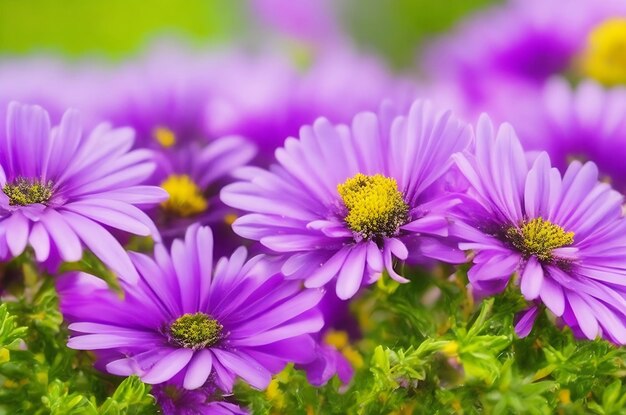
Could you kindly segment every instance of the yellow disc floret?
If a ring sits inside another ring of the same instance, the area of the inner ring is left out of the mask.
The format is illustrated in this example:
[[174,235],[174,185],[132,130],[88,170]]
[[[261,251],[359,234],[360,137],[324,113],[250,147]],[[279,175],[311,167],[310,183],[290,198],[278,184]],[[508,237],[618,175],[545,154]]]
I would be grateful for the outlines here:
[[529,221],[525,221],[518,227],[511,227],[506,232],[506,237],[512,245],[527,257],[533,256],[542,261],[549,261],[553,259],[552,250],[558,248],[565,246],[570,245],[574,242],[574,232],[567,232],[561,227],[539,217]]
[[603,22],[594,29],[589,35],[586,49],[582,56],[581,67],[584,74],[606,85],[626,84],[626,18],[613,18]]
[[9,205],[13,206],[17,205],[21,206],[25,206],[33,204],[46,204],[52,196],[52,182],[42,183],[40,181],[23,178],[17,178],[14,182],[5,184],[5,185],[2,189],[3,193],[9,198]]
[[176,137],[174,132],[170,129],[165,127],[160,126],[154,128],[152,132],[154,138],[159,144],[165,148],[173,147],[176,143]]
[[400,226],[407,222],[409,208],[404,200],[395,180],[379,174],[370,176],[359,173],[336,187],[348,212],[344,219],[350,229],[365,239],[371,239],[377,237],[387,237],[396,234]]
[[203,312],[199,312],[192,314],[186,313],[174,321],[170,326],[168,332],[171,342],[182,347],[197,350],[215,345],[222,337],[223,326],[219,322]]
[[166,180],[161,183],[161,187],[168,192],[170,196],[168,200],[162,203],[162,207],[167,211],[181,217],[189,217],[205,211],[208,206],[208,202],[204,197],[201,190],[195,182],[187,175],[170,175]]

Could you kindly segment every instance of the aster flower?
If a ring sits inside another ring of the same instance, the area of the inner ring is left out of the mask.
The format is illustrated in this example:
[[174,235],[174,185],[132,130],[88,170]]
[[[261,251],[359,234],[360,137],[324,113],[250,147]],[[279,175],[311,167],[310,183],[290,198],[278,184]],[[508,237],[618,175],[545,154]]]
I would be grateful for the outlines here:
[[[626,4],[618,0],[596,2],[585,0],[567,1],[567,13],[563,12],[563,3],[559,1],[529,0],[513,0],[480,12],[463,22],[454,33],[434,42],[427,50],[423,59],[426,72],[435,80],[453,81],[459,85],[470,105],[475,105],[490,97],[495,90],[513,85],[515,90],[508,94],[509,100],[516,96],[521,87],[532,88],[538,87],[551,76],[561,74],[575,77],[591,77],[605,84],[626,83],[626,58],[624,44],[626,29]],[[488,110],[482,106],[479,111]]]
[[146,383],[153,384],[167,382],[178,376],[184,389],[198,389],[209,380],[223,391],[231,392],[235,378],[239,376],[255,388],[263,389],[269,384],[272,374],[280,371],[287,362],[306,363],[314,359],[315,343],[309,333],[317,332],[323,325],[322,316],[315,307],[324,292],[320,290],[302,290],[298,282],[284,280],[275,263],[259,256],[246,261],[246,248],[237,249],[230,258],[221,258],[214,268],[212,262],[213,241],[210,229],[193,226],[188,229],[185,240],[175,240],[169,254],[161,244],[155,248],[155,260],[139,253],[130,253],[141,277],[137,285],[127,289],[124,301],[109,291],[101,281],[87,274],[75,274],[60,282],[61,310],[71,323],[69,329],[74,333],[68,342],[69,348],[107,351],[106,370],[110,373],[125,376],[136,374]]
[[[620,344],[626,343],[626,265],[623,260],[626,254],[626,221],[622,215],[623,197],[607,184],[598,182],[598,171],[594,163],[572,162],[562,177],[557,168],[552,168],[547,153],[540,153],[529,167],[526,156],[511,126],[505,124],[495,131],[489,119],[484,115],[477,125],[475,153],[454,156],[459,168],[471,185],[460,213],[462,220],[453,223],[454,234],[466,240],[460,247],[474,252],[473,265],[467,274],[473,287],[486,292],[497,292],[505,286],[513,274],[518,275],[521,292],[527,300],[544,305],[568,325],[591,339],[601,335]],[[537,313],[532,307],[520,320],[517,327],[519,335],[527,334]]]
[[563,78],[554,78],[549,80],[537,96],[533,96],[523,103],[517,102],[513,106],[510,101],[504,100],[492,103],[488,107],[495,109],[489,114],[510,121],[514,126],[525,149],[531,151],[547,151],[554,166],[562,172],[566,170],[568,163],[574,159],[596,162],[603,179],[608,179],[617,190],[626,191],[626,167],[623,161],[626,157],[626,120],[623,115],[626,110],[626,89],[622,87],[606,89],[597,83],[589,80],[584,81],[574,88]]
[[334,126],[324,119],[301,129],[300,139],[290,138],[276,153],[278,163],[268,171],[255,168],[242,169],[238,174],[246,180],[226,186],[221,193],[222,200],[229,205],[248,212],[233,223],[234,231],[244,237],[261,242],[266,248],[289,257],[281,270],[291,278],[304,278],[306,287],[320,287],[336,279],[336,294],[343,299],[351,298],[362,284],[369,284],[378,279],[385,269],[397,281],[407,281],[393,270],[394,257],[404,260],[421,256],[449,261],[464,261],[460,253],[436,238],[447,235],[446,208],[455,201],[438,199],[432,185],[448,171],[452,154],[465,148],[469,141],[469,129],[446,113],[437,113],[428,103],[416,102],[407,116],[393,117],[390,107],[384,107],[379,117],[371,113],[362,113],[356,116],[350,129],[344,125]]
[[119,242],[111,234],[108,228],[114,228],[134,234],[159,237],[152,222],[136,205],[162,202],[167,196],[164,191],[156,187],[141,185],[150,175],[155,168],[150,151],[129,151],[134,139],[133,131],[127,128],[113,129],[107,124],[100,125],[88,136],[83,135],[77,112],[70,109],[64,114],[59,126],[51,128],[48,113],[40,107],[11,103],[8,108],[6,133],[0,137],[0,258],[17,257],[29,246],[33,248],[36,260],[40,262],[55,263],[59,260],[72,262],[81,259],[84,245],[122,278],[133,282],[137,277],[136,271]]
[[157,168],[148,183],[158,185],[167,191],[170,198],[151,213],[158,225],[165,242],[169,243],[175,238],[183,236],[187,227],[196,222],[204,225],[211,224],[220,234],[222,253],[230,253],[240,242],[230,230],[231,217],[237,213],[220,203],[217,193],[223,184],[228,182],[232,170],[245,164],[253,158],[256,152],[254,145],[242,137],[232,136],[216,138],[207,134],[204,127],[204,108],[209,98],[214,95],[214,68],[223,58],[218,56],[192,55],[190,51],[180,50],[169,45],[160,45],[145,57],[120,69],[108,100],[100,110],[104,117],[112,120],[117,125],[127,125],[136,129],[138,137],[135,147],[152,149],[156,154]]
[[194,223],[211,224],[219,229],[219,234],[222,240],[220,254],[230,253],[240,241],[230,230],[230,225],[238,213],[219,201],[219,189],[226,183],[232,181],[230,175],[233,170],[244,165],[254,157],[255,148],[248,140],[237,136],[226,136],[210,142],[201,143],[196,140],[183,140],[174,146],[163,149],[157,153],[158,169],[150,180],[168,192],[170,198],[161,204],[159,210],[155,215],[164,240],[170,242],[175,238],[184,235],[186,228]]

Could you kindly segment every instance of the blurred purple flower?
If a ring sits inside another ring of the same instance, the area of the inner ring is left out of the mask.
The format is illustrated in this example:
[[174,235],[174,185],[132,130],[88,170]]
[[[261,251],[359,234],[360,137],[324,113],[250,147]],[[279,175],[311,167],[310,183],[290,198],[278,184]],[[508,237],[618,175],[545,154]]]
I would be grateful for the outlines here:
[[342,353],[333,346],[320,343],[317,348],[315,353],[316,357],[312,362],[296,367],[305,371],[307,375],[307,379],[310,384],[319,387],[325,385],[333,376],[337,375],[341,382],[345,384],[350,382],[354,373],[354,370],[347,359],[342,354]]
[[340,38],[340,29],[333,8],[336,4],[331,0],[304,0],[300,1],[284,0],[250,0],[252,11],[261,22],[283,33],[302,40],[316,43],[334,41]]
[[201,54],[197,56],[190,51],[170,45],[161,45],[143,57],[119,70],[120,74],[112,79],[111,92],[99,110],[102,117],[113,120],[116,125],[127,125],[136,129],[138,134],[137,147],[151,149],[156,152],[157,167],[149,182],[160,186],[169,192],[170,198],[157,209],[151,212],[161,232],[164,242],[169,244],[174,239],[183,236],[187,227],[194,223],[213,226],[222,243],[218,246],[220,254],[230,254],[242,241],[231,232],[230,225],[236,212],[222,204],[217,196],[222,185],[229,182],[230,173],[236,168],[248,163],[256,153],[254,144],[242,137],[232,136],[217,138],[208,135],[204,127],[204,108],[209,99],[214,96],[216,68],[223,57]]
[[109,373],[125,376],[136,374],[146,383],[155,384],[169,381],[177,376],[185,389],[195,389],[204,385],[208,380],[225,392],[231,392],[235,378],[239,376],[255,388],[262,389],[267,386],[273,373],[278,373],[288,361],[305,364],[315,359],[315,342],[309,334],[319,331],[323,325],[323,319],[316,306],[323,294],[322,290],[302,290],[299,282],[286,282],[274,263],[259,255],[246,262],[247,251],[241,247],[228,259],[224,257],[212,266],[213,238],[210,229],[193,226],[187,232],[185,240],[174,240],[170,255],[161,244],[156,247],[154,260],[142,254],[131,253],[131,257],[141,276],[137,286],[127,287],[124,301],[108,290],[101,280],[86,274],[74,274],[59,282],[62,312],[71,323],[69,327],[73,334],[68,343],[70,348],[86,350],[111,350],[119,354],[117,359],[110,358],[105,367]]
[[[591,339],[601,335],[619,344],[626,343],[626,267],[623,259],[626,254],[626,221],[622,214],[623,197],[607,184],[598,182],[598,171],[594,163],[572,162],[562,177],[556,168],[551,167],[548,155],[541,152],[531,164],[511,126],[504,124],[496,131],[488,118],[484,115],[477,124],[475,152],[455,155],[455,159],[462,173],[470,183],[467,199],[459,210],[460,221],[455,221],[452,233],[466,240],[459,247],[473,252],[473,265],[468,274],[470,282],[477,290],[488,293],[502,291],[514,273],[518,275],[521,292],[527,300],[541,302],[568,325]],[[536,314],[531,307],[518,323],[517,330],[521,335],[527,334]]]
[[153,386],[151,392],[155,397],[157,402],[161,408],[163,415],[247,415],[249,412],[235,404],[216,398],[216,388],[212,385],[207,385],[197,389],[189,390],[180,387],[176,382],[171,383],[166,383]]
[[386,270],[396,281],[408,281],[393,270],[394,257],[403,260],[422,256],[453,262],[464,262],[464,255],[443,240],[449,230],[446,211],[455,201],[438,198],[438,193],[428,191],[448,170],[452,163],[449,156],[469,145],[469,128],[452,117],[447,113],[438,113],[427,103],[417,101],[407,115],[396,117],[390,106],[384,106],[378,118],[374,113],[361,113],[354,118],[351,128],[344,125],[333,125],[323,118],[301,129],[299,140],[290,137],[276,153],[278,164],[272,166],[269,171],[253,168],[242,168],[237,175],[245,180],[226,186],[220,195],[226,204],[250,212],[234,222],[233,228],[240,236],[259,241],[268,248],[289,257],[281,270],[290,278],[304,279],[306,287],[321,287],[336,279],[336,293],[342,299],[352,298],[362,284],[371,284]]
[[60,260],[71,262],[81,260],[84,245],[122,278],[132,282],[138,278],[137,272],[120,244],[107,228],[114,228],[134,234],[159,236],[150,218],[135,205],[154,204],[167,199],[166,193],[158,187],[140,185],[148,178],[155,168],[151,152],[143,150],[131,151],[134,135],[132,129],[112,129],[108,124],[101,124],[88,135],[83,134],[78,113],[72,110],[66,111],[57,127],[51,128],[48,113],[40,107],[10,103],[7,114],[6,133],[0,136],[0,257],[18,257],[28,245],[33,248],[37,261],[55,264]]
[[[506,88],[509,83],[516,87],[508,94],[509,100],[516,100],[515,90],[520,90],[522,84],[527,88],[538,87],[551,76],[561,74],[586,75],[582,61],[590,42],[590,37],[594,30],[609,19],[620,16],[626,18],[626,3],[616,0],[597,2],[586,0],[573,0],[566,2],[551,0],[512,0],[480,12],[461,23],[454,33],[436,41],[427,49],[423,57],[425,71],[431,79],[458,84],[465,98],[473,105],[479,105],[484,99],[488,99],[495,88]],[[617,34],[607,36],[605,42],[624,42]],[[613,60],[618,63],[624,57]]]
[[205,125],[210,136],[241,135],[250,139],[259,149],[257,164],[265,166],[271,163],[276,149],[281,146],[288,137],[297,136],[300,126],[313,123],[318,117],[323,116],[333,123],[349,122],[356,113],[363,111],[376,111],[383,100],[390,99],[402,108],[408,107],[417,95],[415,86],[409,80],[393,75],[382,62],[370,56],[360,55],[342,47],[322,52],[314,58],[312,65],[299,74],[290,62],[275,58],[261,58],[242,55],[224,64],[225,69],[220,76],[221,82],[215,86],[214,95],[207,104],[205,114]]
[[619,191],[626,192],[626,116],[626,88],[620,87],[605,89],[595,82],[588,80],[573,88],[562,77],[549,80],[539,94],[528,97],[526,101],[513,103],[506,100],[495,102],[489,107],[494,109],[490,114],[501,120],[507,120],[514,126],[525,149],[532,151],[547,151],[554,166],[564,173],[569,162],[575,159],[596,163],[603,178],[608,178]]

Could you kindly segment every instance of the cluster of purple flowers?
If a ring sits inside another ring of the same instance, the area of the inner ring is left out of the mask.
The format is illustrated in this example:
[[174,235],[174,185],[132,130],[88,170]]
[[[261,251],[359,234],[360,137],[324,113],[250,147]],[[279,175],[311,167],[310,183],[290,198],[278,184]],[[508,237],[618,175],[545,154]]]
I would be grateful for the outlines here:
[[[15,98],[47,107],[10,102],[0,125],[0,257],[3,261],[30,254],[46,271],[55,273],[61,263],[79,261],[87,249],[119,277],[125,294],[121,299],[99,278],[79,271],[59,277],[57,286],[71,335],[68,347],[95,351],[99,369],[119,376],[137,375],[150,385],[166,413],[192,407],[210,413],[243,413],[231,396],[237,378],[261,390],[290,362],[307,372],[310,383],[321,386],[336,374],[347,383],[353,370],[338,350],[323,342],[321,333],[331,328],[334,311],[385,274],[401,283],[410,281],[412,266],[400,271],[400,265],[472,264],[468,276],[473,293],[485,296],[516,283],[528,303],[515,328],[520,336],[528,335],[538,314],[546,309],[581,337],[626,344],[626,221],[622,208],[625,185],[626,90],[599,86],[619,84],[621,77],[597,62],[600,47],[584,43],[591,31],[600,43],[620,29],[615,17],[625,7],[613,1],[591,13],[575,1],[570,16],[558,13],[541,1],[513,1],[462,29],[459,37],[437,45],[430,66],[460,70],[448,76],[458,77],[461,116],[469,117],[482,108],[494,108],[493,119],[510,119],[513,124],[494,124],[486,114],[469,123],[425,100],[412,101],[416,91],[410,82],[392,77],[379,63],[338,50],[323,56],[303,75],[282,59],[231,54],[191,57],[183,51],[158,50],[139,62],[112,70],[75,69],[83,87],[76,95],[58,92],[69,70],[54,66],[46,76],[56,78],[55,88],[24,89],[0,96],[0,104]],[[150,255],[123,249],[131,235],[150,237],[157,243]],[[507,112],[506,91],[530,103],[524,113]],[[0,73],[28,76],[22,63],[0,66]],[[572,90],[566,80],[551,75],[593,76]],[[498,36],[500,25],[514,32],[508,44]],[[82,124],[76,111],[60,109],[71,104],[80,108],[85,118]],[[524,49],[527,44],[541,44],[546,50]],[[560,26],[544,20],[558,14]],[[603,179],[609,175],[617,190]]]

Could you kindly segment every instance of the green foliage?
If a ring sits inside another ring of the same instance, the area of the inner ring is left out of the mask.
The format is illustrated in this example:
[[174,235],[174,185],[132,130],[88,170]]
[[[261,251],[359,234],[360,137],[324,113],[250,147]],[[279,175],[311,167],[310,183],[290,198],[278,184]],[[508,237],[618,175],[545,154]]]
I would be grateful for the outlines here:
[[413,67],[422,42],[430,37],[434,37],[449,29],[458,21],[474,11],[502,2],[502,0],[457,0],[447,1],[425,0],[389,0],[385,1],[369,0],[348,0],[343,10],[344,19],[349,25],[353,34],[360,43],[378,51],[397,67]]
[[[453,273],[451,268],[440,267],[430,270],[407,268],[401,271],[412,279],[409,284],[398,284],[386,276],[350,304],[363,336],[340,349],[356,365],[354,378],[349,385],[342,385],[337,376],[320,388],[309,385],[305,373],[291,365],[275,377],[267,391],[257,391],[240,382],[233,395],[225,398],[246,406],[255,414],[373,414],[553,414],[626,414],[626,350],[601,340],[577,341],[569,329],[559,329],[553,316],[541,311],[530,336],[521,340],[514,333],[514,316],[528,306],[513,283],[499,296],[479,301],[468,290],[465,268]],[[135,377],[123,379],[103,374],[94,370],[92,353],[70,350],[65,345],[69,333],[60,312],[53,278],[39,271],[31,262],[31,254],[27,253],[0,268],[0,276],[5,287],[0,308],[0,414],[109,415],[157,414],[158,410],[148,387]],[[80,261],[62,266],[66,270],[82,270],[96,273],[116,287],[116,278],[89,254]]]
[[[0,276],[5,286],[0,307],[0,415],[9,414],[97,415],[148,414],[156,413],[155,400],[149,395],[150,389],[134,376],[125,380],[101,374],[93,368],[93,357],[90,353],[72,350],[66,347],[68,332],[59,309],[58,299],[53,278],[37,271],[28,259],[30,254],[26,254],[4,267]],[[86,260],[85,266],[92,268],[102,266]]]
[[577,341],[568,329],[561,330],[555,325],[554,318],[541,313],[530,336],[521,340],[513,332],[515,314],[528,306],[513,285],[499,296],[476,303],[466,288],[466,277],[463,271],[449,277],[450,269],[437,269],[429,272],[408,269],[405,274],[414,276],[410,284],[400,285],[386,278],[353,303],[353,308],[363,332],[363,338],[353,343],[367,364],[357,370],[351,383],[343,386],[336,377],[323,387],[315,388],[309,385],[304,374],[290,367],[276,377],[268,391],[259,392],[240,384],[235,395],[256,414],[406,414],[588,414],[626,414],[625,351],[605,341]]
[[0,51],[13,53],[49,50],[74,55],[89,53],[103,53],[108,56],[117,57],[136,51],[151,37],[176,34],[200,41],[228,39],[247,26],[241,2],[224,0],[157,0],[147,3],[141,0],[65,0],[61,2],[54,0],[0,0]]

